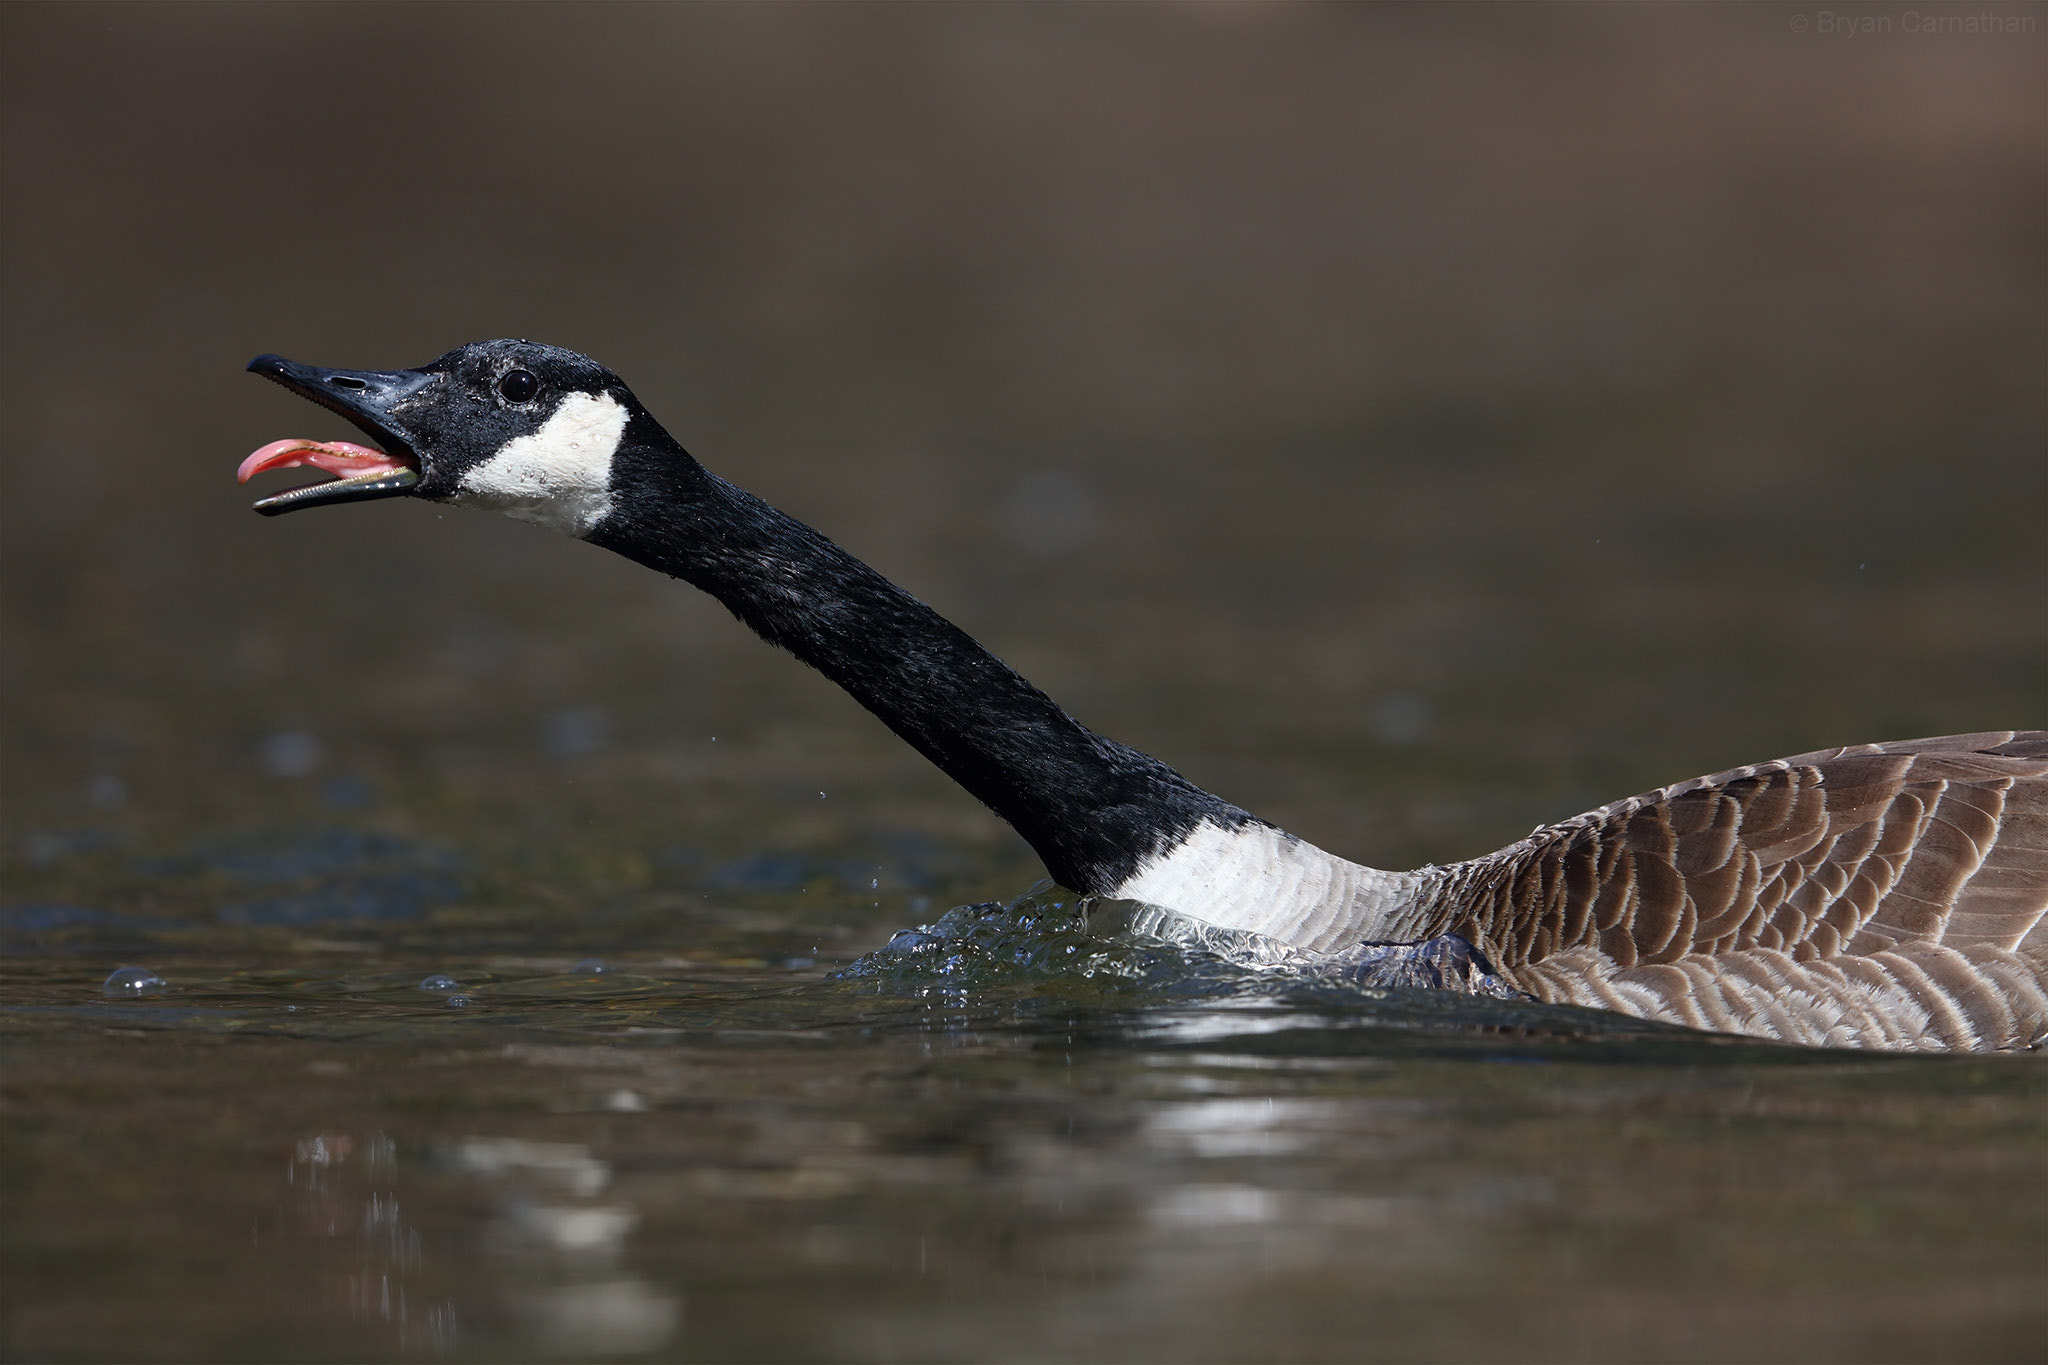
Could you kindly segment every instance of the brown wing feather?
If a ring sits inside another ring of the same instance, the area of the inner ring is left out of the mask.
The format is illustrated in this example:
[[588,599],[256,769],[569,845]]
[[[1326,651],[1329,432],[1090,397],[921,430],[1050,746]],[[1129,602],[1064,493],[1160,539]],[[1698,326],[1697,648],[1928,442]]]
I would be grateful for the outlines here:
[[[1817,989],[1869,994],[1863,965],[1796,974],[1791,966],[1882,957],[1888,986],[1925,1007],[1918,1027],[1960,1039],[1980,1036],[2001,1007],[2000,973],[2043,976],[2048,950],[2048,731],[1982,733],[1822,751],[1705,777],[1625,800],[1537,832],[1506,850],[1448,870],[1436,900],[1439,919],[1480,945],[1510,974],[1540,985],[1561,973],[1566,957],[1604,981],[1586,1002],[1626,1008],[1604,993],[1627,986],[1666,1000],[1662,1016],[1699,1013],[1701,995],[1735,992],[1761,962],[1791,994]],[[1696,984],[1701,969],[1727,978],[1710,992]],[[1960,1008],[1969,1017],[1951,1028],[1943,1021]],[[1577,997],[1561,986],[1538,995]],[[1555,969],[1524,972],[1556,959]]]

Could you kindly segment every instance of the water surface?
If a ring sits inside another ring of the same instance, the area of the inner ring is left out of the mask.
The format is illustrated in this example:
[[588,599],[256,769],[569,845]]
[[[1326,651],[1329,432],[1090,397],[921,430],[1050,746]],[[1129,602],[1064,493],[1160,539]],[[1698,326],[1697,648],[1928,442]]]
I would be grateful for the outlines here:
[[[331,903],[280,896],[225,905],[214,928],[45,907],[11,912],[0,1022],[6,1067],[7,1349],[21,1359],[1012,1359],[2033,1358],[2048,1324],[2037,1250],[2048,1231],[2048,1078],[2037,1058],[1905,1059],[1784,1049],[1576,1011],[1437,993],[1388,992],[1249,969],[1104,927],[1059,892],[958,910],[862,954],[877,906],[838,892],[814,904],[716,904],[683,918],[651,892],[593,914],[490,913],[488,878],[449,869],[449,856],[337,835],[189,857],[184,876],[270,879],[295,866],[354,889]],[[452,900],[421,912],[404,898],[439,875],[456,881]],[[667,911],[658,950],[634,931]],[[154,969],[105,981],[117,959]]]
[[[416,364],[474,337],[524,334],[601,358],[707,466],[810,522],[958,622],[1092,725],[1324,848],[1384,868],[1469,857],[1629,792],[1824,745],[2047,724],[2048,226],[2042,32],[1909,35],[1899,3],[1888,34],[1821,35],[1775,6],[0,6],[0,521],[0,1355],[12,1359],[2039,1359],[2048,1336],[2048,1105],[2041,1057],[1903,1059],[1793,1051],[1497,1002],[1394,995],[1224,965],[1039,911],[947,914],[1021,896],[1043,872],[1018,840],[852,704],[686,586],[530,527],[405,500],[258,519],[231,472],[262,441],[355,433],[241,369],[259,351],[349,368]],[[162,982],[104,994],[122,966]]]

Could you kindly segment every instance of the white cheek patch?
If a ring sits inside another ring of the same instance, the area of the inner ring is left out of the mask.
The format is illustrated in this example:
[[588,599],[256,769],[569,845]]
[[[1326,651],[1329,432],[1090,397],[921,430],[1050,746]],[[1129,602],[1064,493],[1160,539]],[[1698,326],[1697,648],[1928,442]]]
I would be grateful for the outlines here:
[[586,534],[611,511],[610,470],[628,418],[624,407],[608,394],[569,393],[540,429],[507,442],[492,457],[466,472],[452,501],[497,511],[578,538]]

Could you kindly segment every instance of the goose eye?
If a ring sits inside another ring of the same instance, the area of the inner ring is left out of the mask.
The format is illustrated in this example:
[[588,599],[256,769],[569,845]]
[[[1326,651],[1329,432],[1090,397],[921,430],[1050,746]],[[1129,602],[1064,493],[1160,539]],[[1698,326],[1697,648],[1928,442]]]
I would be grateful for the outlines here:
[[516,404],[524,403],[532,399],[538,391],[539,383],[534,375],[523,369],[514,369],[503,376],[498,385],[499,392],[509,402]]

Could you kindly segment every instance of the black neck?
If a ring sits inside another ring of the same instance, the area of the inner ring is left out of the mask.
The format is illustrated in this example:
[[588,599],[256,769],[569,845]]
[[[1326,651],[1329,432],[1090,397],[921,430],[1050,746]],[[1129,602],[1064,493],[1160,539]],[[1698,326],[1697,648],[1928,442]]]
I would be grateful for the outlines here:
[[1176,843],[1204,819],[1234,826],[1252,817],[1191,784],[1158,760],[1096,735],[958,628],[817,532],[701,468],[643,410],[636,411],[612,468],[613,509],[587,539],[711,593],[759,635],[819,670],[1020,833],[1059,883],[1086,894],[1112,891],[1147,855]]

